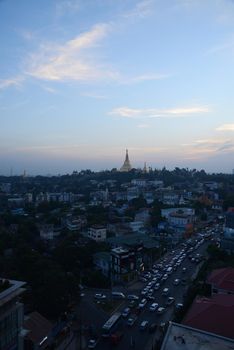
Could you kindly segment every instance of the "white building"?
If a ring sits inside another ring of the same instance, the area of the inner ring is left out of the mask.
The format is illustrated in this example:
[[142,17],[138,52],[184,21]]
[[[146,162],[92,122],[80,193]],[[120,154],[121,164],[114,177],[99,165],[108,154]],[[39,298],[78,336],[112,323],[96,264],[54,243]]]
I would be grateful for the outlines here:
[[95,225],[89,228],[88,237],[96,241],[97,242],[105,241],[106,239],[106,231],[107,233],[106,227],[99,225]]

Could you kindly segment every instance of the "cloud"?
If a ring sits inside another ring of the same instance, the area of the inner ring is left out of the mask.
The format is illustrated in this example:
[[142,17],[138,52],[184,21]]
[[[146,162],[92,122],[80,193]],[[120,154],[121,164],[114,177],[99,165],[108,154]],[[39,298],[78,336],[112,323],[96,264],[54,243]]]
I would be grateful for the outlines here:
[[139,83],[145,81],[150,81],[161,80],[166,79],[172,76],[171,74],[165,74],[161,73],[155,74],[156,73],[153,73],[149,74],[143,74],[138,76],[132,77],[126,78],[128,77],[122,77],[122,79],[120,75],[119,80],[119,82],[123,84],[130,84]]
[[62,0],[64,1],[57,2],[56,5],[55,11],[57,16],[60,17],[68,13],[72,13],[76,12],[80,10],[80,2],[77,0]]
[[150,126],[147,124],[140,124],[136,126],[139,128],[147,128]]
[[131,18],[135,19],[136,18],[144,18],[151,14],[152,12],[152,6],[154,2],[153,0],[145,0],[138,2],[134,8],[128,12],[127,11],[124,15],[123,13],[123,17],[128,19]]
[[68,41],[63,45],[54,45],[50,43],[42,45],[39,51],[29,57],[29,67],[26,74],[38,79],[52,81],[89,81],[103,79],[115,79],[118,75],[117,73],[107,69],[101,65],[97,64],[94,59],[87,55],[87,51],[97,46],[100,41],[105,37],[110,30],[110,25],[106,24],[98,24],[89,31],[81,34],[73,39]]
[[172,118],[185,117],[196,114],[206,113],[210,112],[210,109],[206,106],[197,106],[195,107],[174,108],[170,109],[135,109],[127,107],[121,107],[114,109],[110,112],[108,113],[111,115],[115,115],[126,118],[138,119],[147,118]]
[[185,151],[185,155],[194,158],[199,159],[217,155],[218,154],[222,153],[223,154],[228,154],[233,152],[234,150],[234,140],[220,139],[200,139],[202,140],[197,140],[190,144],[183,144],[182,147],[186,148]]
[[234,131],[234,124],[224,124],[216,128],[217,131]]
[[85,92],[81,94],[82,96],[87,97],[98,99],[105,99],[109,98],[105,95],[103,95],[93,92]]
[[15,77],[6,79],[0,79],[0,90],[3,89],[5,89],[11,87],[20,87],[24,79],[24,77],[20,76]]

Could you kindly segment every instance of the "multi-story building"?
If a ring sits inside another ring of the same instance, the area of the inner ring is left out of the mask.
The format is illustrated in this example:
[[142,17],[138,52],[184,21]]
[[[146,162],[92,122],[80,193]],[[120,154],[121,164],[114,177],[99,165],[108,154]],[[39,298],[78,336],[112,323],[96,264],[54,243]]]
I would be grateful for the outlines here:
[[128,249],[122,247],[118,247],[111,250],[111,277],[112,281],[124,282],[128,282],[135,279],[137,277],[137,273],[142,270],[143,266],[143,261],[142,257],[143,245],[139,244],[134,247]]
[[24,338],[23,329],[23,318],[24,320],[23,304],[19,301],[19,297],[24,291],[25,282],[18,281],[12,280],[6,280],[0,279],[0,350],[23,350],[23,336]]
[[106,227],[105,227],[101,225],[93,225],[93,226],[89,228],[88,237],[96,241],[96,242],[105,241],[106,239],[106,234],[107,232]]

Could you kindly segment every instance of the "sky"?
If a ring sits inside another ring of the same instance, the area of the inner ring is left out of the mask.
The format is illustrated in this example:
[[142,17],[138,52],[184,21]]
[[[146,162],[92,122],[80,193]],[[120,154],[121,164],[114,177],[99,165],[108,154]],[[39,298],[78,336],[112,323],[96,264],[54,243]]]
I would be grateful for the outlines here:
[[0,174],[5,175],[26,173],[31,175],[64,174],[85,169],[100,170],[120,168],[124,160],[127,147],[132,167],[144,167],[144,162],[155,169],[182,167],[207,171],[231,173],[234,165],[234,0],[228,0],[8,0],[0,0]]

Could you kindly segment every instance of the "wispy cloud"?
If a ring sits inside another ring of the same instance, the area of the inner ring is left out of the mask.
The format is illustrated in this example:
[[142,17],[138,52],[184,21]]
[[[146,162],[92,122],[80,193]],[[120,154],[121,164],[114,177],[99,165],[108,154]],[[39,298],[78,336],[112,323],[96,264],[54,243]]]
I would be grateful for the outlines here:
[[114,109],[110,112],[108,113],[111,115],[115,115],[126,118],[140,119],[145,118],[177,118],[190,116],[196,114],[208,113],[211,110],[206,106],[197,106],[193,107],[174,108],[170,109],[135,109],[127,107],[121,107]]
[[85,92],[81,94],[82,96],[87,97],[93,98],[96,99],[105,99],[109,98],[105,95],[100,94],[93,92]]
[[216,128],[217,131],[234,131],[234,124],[230,123],[232,124],[224,124]]
[[146,17],[152,13],[152,5],[154,4],[154,0],[145,0],[138,2],[134,8],[127,12],[123,14],[123,17],[128,19],[131,18],[135,19],[138,18],[144,18]]
[[24,79],[24,77],[22,76],[16,76],[16,77],[5,79],[0,79],[0,90],[3,89],[4,89],[11,87],[19,87],[21,86]]
[[140,124],[136,126],[139,128],[147,128],[150,126],[147,124]]
[[56,3],[56,15],[60,17],[68,13],[72,13],[76,12],[80,10],[80,1],[76,0],[63,0]]
[[157,73],[152,73],[150,74],[145,74],[139,75],[132,77],[123,77],[119,76],[118,79],[120,83],[125,84],[131,84],[140,83],[145,81],[149,81],[162,80],[167,79],[173,75],[165,73],[161,73],[155,74]]
[[27,74],[38,79],[53,81],[64,81],[68,80],[83,81],[89,81],[101,79],[112,79],[116,77],[117,73],[107,69],[108,68],[98,64],[87,53],[87,51],[97,46],[100,41],[105,37],[110,30],[110,25],[106,24],[98,24],[88,31],[61,45],[55,45],[48,43],[41,46],[39,52],[32,54],[29,59],[29,67],[27,71]]
[[192,158],[196,159],[200,159],[212,156],[214,156],[221,153],[226,153],[226,154],[234,151],[234,140],[220,139],[216,139],[218,138],[212,139],[213,138],[209,139],[205,139],[197,140],[190,144],[184,144],[181,146],[185,148],[185,155],[192,159]]

